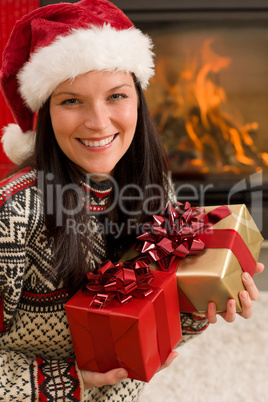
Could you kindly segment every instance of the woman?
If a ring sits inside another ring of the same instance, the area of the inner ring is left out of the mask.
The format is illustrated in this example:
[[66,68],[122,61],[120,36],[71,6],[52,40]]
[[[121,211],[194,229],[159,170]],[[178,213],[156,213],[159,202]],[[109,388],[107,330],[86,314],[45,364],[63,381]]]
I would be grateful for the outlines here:
[[[107,401],[136,400],[143,387],[141,382],[128,379],[126,369],[115,369],[105,373],[82,371],[77,368],[64,308],[64,304],[80,285],[86,272],[94,269],[107,258],[115,261],[134,240],[141,224],[174,198],[168,181],[165,155],[149,115],[142,91],[153,73],[153,64],[150,39],[137,30],[122,12],[105,0],[84,0],[75,4],[58,4],[38,9],[18,21],[4,52],[1,79],[2,90],[19,125],[10,125],[5,130],[3,142],[7,154],[19,164],[16,173],[3,182],[0,197],[1,211],[0,239],[1,333],[0,396],[5,400],[85,400]],[[210,302],[207,315],[181,314],[184,341],[205,329],[209,323],[216,320],[215,306]],[[252,313],[252,300],[259,296],[252,279],[245,279],[246,291],[241,292],[242,314],[247,319]],[[235,319],[235,307],[230,299],[224,317],[228,322]],[[162,368],[168,366],[178,353],[172,352]],[[38,111],[36,134],[31,131]],[[257,270],[264,268],[259,264]]]

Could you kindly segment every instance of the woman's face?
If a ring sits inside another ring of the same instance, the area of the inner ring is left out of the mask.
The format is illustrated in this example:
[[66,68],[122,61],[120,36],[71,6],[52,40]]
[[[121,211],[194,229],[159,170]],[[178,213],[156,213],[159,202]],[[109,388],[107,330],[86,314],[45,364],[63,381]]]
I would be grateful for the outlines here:
[[52,124],[56,139],[61,149],[69,159],[75,163],[82,171],[97,174],[103,173],[109,174],[128,149],[133,139],[136,127],[137,120],[138,98],[134,82],[131,74],[120,72],[93,71],[77,77],[72,81],[68,80],[60,84],[52,94],[50,102],[50,112]]

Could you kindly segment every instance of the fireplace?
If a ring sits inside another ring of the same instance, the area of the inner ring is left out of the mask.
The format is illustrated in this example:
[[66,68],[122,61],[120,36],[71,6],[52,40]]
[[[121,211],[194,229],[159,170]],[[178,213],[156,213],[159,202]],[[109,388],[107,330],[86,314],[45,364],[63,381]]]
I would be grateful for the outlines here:
[[[178,27],[173,23],[166,29],[156,27],[151,30],[157,50],[156,65],[156,75],[146,95],[153,116],[168,150],[171,169],[176,176],[183,174],[191,175],[202,174],[245,174],[268,168],[268,98],[267,99],[268,87],[267,73],[268,59],[265,48],[268,44],[268,39],[261,41],[268,29],[261,26],[251,27],[246,30],[243,28],[214,25],[204,29],[198,25],[190,30],[186,27]],[[255,55],[249,61],[247,54]]]
[[147,0],[131,2],[117,0],[113,2],[124,10],[136,25],[151,36],[155,45],[156,61],[156,74],[145,94],[153,117],[157,125],[168,152],[170,169],[176,184],[177,195],[180,200],[189,200],[193,205],[198,204],[214,205],[222,203],[246,203],[264,237],[268,238],[268,228],[264,224],[268,215],[268,78],[268,5],[266,0],[254,0],[241,2],[237,0],[214,1],[210,0],[165,1]]

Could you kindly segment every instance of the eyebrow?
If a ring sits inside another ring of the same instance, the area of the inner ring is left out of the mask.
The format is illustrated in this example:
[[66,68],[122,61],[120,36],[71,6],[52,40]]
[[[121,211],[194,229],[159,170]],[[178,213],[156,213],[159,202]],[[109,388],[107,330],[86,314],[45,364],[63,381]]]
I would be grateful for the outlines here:
[[131,88],[131,85],[126,83],[124,83],[119,85],[115,87],[114,87],[107,91],[107,93],[115,91],[122,88],[122,87],[126,86]]
[[55,97],[63,95],[68,95],[69,97],[69,95],[74,97],[78,97],[79,95],[78,93],[66,91],[62,91],[57,93],[52,94],[52,97]]
[[[62,95],[66,95],[70,96],[77,97],[81,96],[81,94],[70,91],[60,91],[62,92],[55,93],[51,96],[55,97],[62,96]],[[124,83],[110,89],[105,93],[107,94],[113,92],[120,89],[125,86],[131,87],[132,86],[126,83]]]

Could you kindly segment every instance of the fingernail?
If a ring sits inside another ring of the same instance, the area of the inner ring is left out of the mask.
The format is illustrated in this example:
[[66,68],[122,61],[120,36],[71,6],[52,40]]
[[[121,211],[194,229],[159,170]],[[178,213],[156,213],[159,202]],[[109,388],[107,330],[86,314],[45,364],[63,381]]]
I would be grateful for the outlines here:
[[249,280],[251,277],[249,273],[248,272],[244,272],[243,275],[243,279],[245,280]]
[[120,379],[128,378],[127,377],[128,373],[124,370],[119,370],[117,373],[117,377]]
[[244,299],[245,300],[249,298],[249,296],[247,292],[243,291],[240,293],[240,297]]
[[233,300],[230,300],[229,304],[230,302],[230,307],[233,308],[237,307],[236,306],[236,304],[235,300],[231,299]]
[[210,303],[209,305],[209,309],[210,313],[216,313],[216,307],[215,303]]

